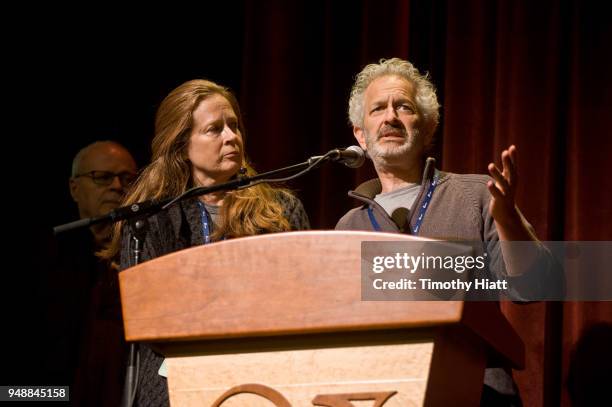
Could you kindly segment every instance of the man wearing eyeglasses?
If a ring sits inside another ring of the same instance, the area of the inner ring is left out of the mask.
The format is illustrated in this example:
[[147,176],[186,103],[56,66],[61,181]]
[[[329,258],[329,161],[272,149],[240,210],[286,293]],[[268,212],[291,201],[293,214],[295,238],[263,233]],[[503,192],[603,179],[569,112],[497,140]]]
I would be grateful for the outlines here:
[[[45,374],[53,383],[70,386],[70,398],[73,405],[119,405],[123,383],[126,346],[124,341],[117,276],[116,270],[95,256],[95,252],[103,248],[109,241],[112,224],[102,224],[83,230],[72,231],[57,237],[55,241],[55,257],[44,289],[48,296],[48,347],[45,358]],[[81,149],[74,158],[69,182],[70,192],[78,207],[80,218],[99,217],[118,207],[129,186],[136,178],[137,168],[134,158],[125,147],[113,141],[97,141]]]
[[[77,203],[80,217],[84,218],[99,217],[118,207],[128,187],[136,179],[136,164],[130,153],[120,144],[110,141],[101,141],[90,144],[78,152],[74,159],[72,167],[72,175],[70,179],[70,190],[73,200]],[[103,247],[108,241],[109,237],[110,225],[104,224],[91,226],[97,248]]]

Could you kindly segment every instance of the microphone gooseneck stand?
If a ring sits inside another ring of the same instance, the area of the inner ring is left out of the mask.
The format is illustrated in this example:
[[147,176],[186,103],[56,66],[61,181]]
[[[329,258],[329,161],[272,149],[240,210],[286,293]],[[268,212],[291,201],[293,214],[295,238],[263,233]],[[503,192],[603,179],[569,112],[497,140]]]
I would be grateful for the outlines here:
[[[347,164],[342,155],[343,149],[334,149],[322,156],[315,156],[304,162],[268,172],[255,175],[251,177],[239,175],[236,179],[220,184],[207,187],[195,187],[176,197],[159,200],[150,200],[118,208],[101,217],[83,219],[54,227],[53,231],[55,235],[68,231],[91,226],[95,224],[127,220],[132,234],[129,244],[131,261],[130,267],[140,263],[148,226],[147,218],[152,215],[167,208],[176,203],[189,198],[214,192],[247,188],[262,183],[285,182],[305,174],[310,171],[324,161],[341,161],[351,168],[356,166]],[[129,348],[124,387],[122,396],[121,407],[132,407],[137,392],[139,367],[139,353],[138,346],[135,342],[131,342]],[[300,171],[292,175],[282,178],[271,178],[272,176],[293,171]]]
[[[323,156],[319,156],[316,160],[309,160],[298,164],[259,174],[251,177],[245,176],[239,176],[235,179],[225,183],[204,187],[195,187],[176,197],[159,200],[149,200],[114,209],[107,214],[99,217],[90,218],[86,218],[53,227],[53,231],[55,235],[65,232],[90,226],[101,223],[110,223],[142,217],[143,215],[150,216],[178,202],[191,197],[208,194],[214,192],[238,189],[250,187],[262,182],[283,182],[301,176],[315,167],[323,161],[328,159],[336,150],[333,150]],[[299,170],[305,167],[305,169],[289,177],[273,179],[274,178],[265,178],[281,173]]]
[[[135,399],[138,382],[139,370],[139,352],[138,343],[134,342],[130,342],[129,346],[128,359],[126,367],[123,391],[120,405],[128,407],[133,405]],[[130,242],[132,244],[130,252],[132,260],[130,266],[134,266],[140,263],[142,248],[147,231],[148,226],[148,222],[146,218],[134,218],[129,221],[131,230],[133,231]]]

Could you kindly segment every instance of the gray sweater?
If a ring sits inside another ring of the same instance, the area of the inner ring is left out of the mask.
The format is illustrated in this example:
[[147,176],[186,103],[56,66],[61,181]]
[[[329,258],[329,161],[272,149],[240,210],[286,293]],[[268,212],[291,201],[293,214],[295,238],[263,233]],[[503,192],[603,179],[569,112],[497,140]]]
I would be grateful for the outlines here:
[[[438,183],[429,203],[419,230],[418,236],[444,240],[481,242],[490,256],[489,268],[487,272],[491,278],[506,278],[511,288],[507,293],[510,298],[516,301],[540,297],[551,291],[550,282],[554,281],[560,285],[553,290],[557,296],[562,289],[563,281],[559,276],[560,270],[545,247],[538,243],[538,259],[532,268],[518,277],[508,277],[504,263],[495,223],[489,212],[490,195],[486,185],[491,178],[485,175],[469,174],[464,175],[444,172],[438,172]],[[374,179],[361,184],[356,190],[348,192],[350,196],[360,201],[364,204],[347,212],[336,225],[336,230],[358,230],[373,231],[374,227],[368,215],[368,208],[372,209],[373,214],[382,232],[410,233],[416,222],[419,208],[424,202],[427,189],[435,172],[433,165],[429,164],[425,169],[420,193],[407,215],[406,219],[389,216],[383,208],[372,199],[383,190],[379,179]],[[509,404],[516,403],[517,391],[507,368],[487,368],[485,374],[484,383],[501,395],[510,397]],[[523,218],[524,223],[531,230],[531,225]]]
[[[486,185],[491,178],[485,175],[471,174],[457,174],[439,171],[438,183],[429,203],[420,227],[418,236],[442,240],[471,242],[482,242],[481,247],[474,246],[477,252],[484,250],[489,254],[489,266],[487,278],[507,280],[510,288],[506,293],[512,300],[521,301],[549,298],[559,299],[562,295],[563,285],[562,272],[547,249],[537,241],[538,258],[531,268],[516,278],[508,276],[495,223],[489,212],[490,195]],[[336,230],[358,230],[373,231],[374,228],[368,214],[368,207],[372,208],[372,212],[382,231],[393,233],[410,233],[416,222],[418,213],[417,209],[423,204],[428,186],[435,172],[433,165],[426,165],[420,192],[407,216],[407,226],[401,227],[398,223],[402,223],[403,219],[392,219],[380,205],[372,199],[382,191],[380,180],[376,178],[362,184],[348,195],[362,202],[362,205],[347,212],[336,224]],[[532,226],[520,215],[527,229],[533,231]]]

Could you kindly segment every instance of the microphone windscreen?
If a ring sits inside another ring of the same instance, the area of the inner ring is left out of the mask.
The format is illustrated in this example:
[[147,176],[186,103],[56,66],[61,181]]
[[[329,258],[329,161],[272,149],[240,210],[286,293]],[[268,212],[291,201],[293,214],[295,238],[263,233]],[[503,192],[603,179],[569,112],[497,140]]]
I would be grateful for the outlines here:
[[401,232],[404,232],[406,225],[408,217],[409,211],[407,208],[401,207],[397,207],[393,212],[391,216],[393,220],[398,226],[399,227]]

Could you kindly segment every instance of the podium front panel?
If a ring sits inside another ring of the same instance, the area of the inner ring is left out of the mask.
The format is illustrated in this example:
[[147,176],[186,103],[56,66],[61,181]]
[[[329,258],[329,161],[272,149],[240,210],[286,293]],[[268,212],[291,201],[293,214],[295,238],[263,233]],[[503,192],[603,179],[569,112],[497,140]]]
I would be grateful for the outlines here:
[[170,397],[172,406],[215,406],[228,407],[313,406],[314,399],[334,403],[320,405],[339,405],[340,400],[353,401],[358,405],[393,407],[419,406],[423,404],[433,349],[433,341],[408,343],[293,350],[204,355],[187,357],[172,357],[167,359]]

